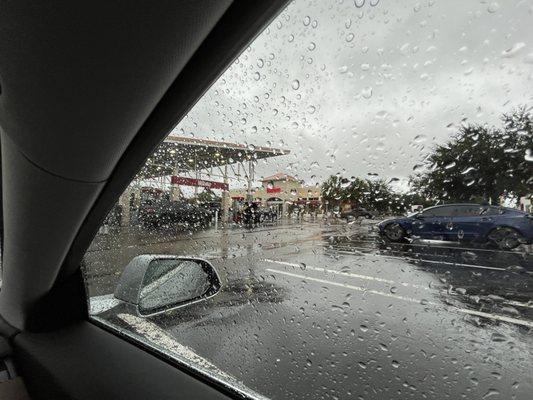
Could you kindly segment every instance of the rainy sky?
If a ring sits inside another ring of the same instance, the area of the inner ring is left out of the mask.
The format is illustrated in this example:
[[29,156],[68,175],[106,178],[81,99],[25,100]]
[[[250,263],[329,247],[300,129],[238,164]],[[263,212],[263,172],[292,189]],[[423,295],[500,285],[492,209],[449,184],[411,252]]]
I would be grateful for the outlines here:
[[446,142],[462,122],[476,122],[498,125],[500,114],[522,104],[533,105],[533,1],[427,0],[422,1],[394,0],[294,0],[220,78],[183,121],[174,129],[173,134],[289,149],[292,154],[259,162],[257,169],[258,178],[281,171],[293,175],[309,184],[319,184],[331,174],[364,177],[375,174],[385,179],[398,178],[397,190],[405,190],[408,177],[436,143]]

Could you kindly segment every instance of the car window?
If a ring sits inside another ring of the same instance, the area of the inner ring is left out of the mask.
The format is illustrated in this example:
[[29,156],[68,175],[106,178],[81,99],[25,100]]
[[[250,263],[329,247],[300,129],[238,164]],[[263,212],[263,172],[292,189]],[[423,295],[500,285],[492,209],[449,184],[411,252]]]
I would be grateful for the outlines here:
[[485,215],[502,215],[509,211],[502,208],[496,207],[488,207],[484,213],[482,214]]
[[[90,318],[195,372],[246,397],[281,399],[530,399],[532,391],[533,220],[524,214],[532,211],[533,141],[533,42],[533,1],[395,0],[293,0],[240,55],[155,150],[120,197],[96,235],[84,259]],[[176,269],[176,257],[188,258],[187,269]],[[168,260],[147,267],[147,261],[163,256]],[[405,217],[419,211],[434,218]],[[450,218],[461,215],[481,218]]]
[[450,206],[442,206],[440,207],[433,207],[423,211],[421,214],[424,216],[431,217],[439,217],[452,216],[455,212],[456,207]]
[[481,205],[460,205],[462,206],[457,206],[453,208],[452,215],[456,217],[474,217],[483,215],[487,215],[490,211],[490,207]]

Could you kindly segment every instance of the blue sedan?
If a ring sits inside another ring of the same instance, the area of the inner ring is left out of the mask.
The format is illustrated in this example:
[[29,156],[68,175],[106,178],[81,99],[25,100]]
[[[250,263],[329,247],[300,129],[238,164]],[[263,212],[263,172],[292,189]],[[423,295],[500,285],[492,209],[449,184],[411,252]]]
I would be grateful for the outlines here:
[[529,244],[533,242],[533,216],[521,211],[504,207],[474,204],[449,204],[427,208],[418,213],[409,216],[385,220],[378,225],[380,233],[387,239],[394,242],[401,242],[408,238],[435,239],[439,240],[491,242],[503,250],[509,250],[515,248],[521,244]]

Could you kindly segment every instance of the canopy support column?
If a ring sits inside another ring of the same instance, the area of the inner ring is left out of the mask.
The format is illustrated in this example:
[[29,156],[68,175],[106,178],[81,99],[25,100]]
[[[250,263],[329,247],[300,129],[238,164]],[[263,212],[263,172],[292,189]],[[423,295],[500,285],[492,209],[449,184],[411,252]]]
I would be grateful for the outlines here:
[[[222,199],[221,203],[222,207],[222,218],[223,226],[226,226],[229,221],[229,215],[230,203],[231,199],[229,197],[229,190],[223,190],[222,195]],[[224,165],[223,177],[223,181],[225,185],[228,185],[228,164]]]

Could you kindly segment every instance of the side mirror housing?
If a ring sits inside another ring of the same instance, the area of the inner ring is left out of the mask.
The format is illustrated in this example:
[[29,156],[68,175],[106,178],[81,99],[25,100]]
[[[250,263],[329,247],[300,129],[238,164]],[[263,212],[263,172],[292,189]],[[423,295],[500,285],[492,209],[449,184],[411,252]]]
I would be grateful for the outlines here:
[[167,255],[141,255],[134,258],[126,267],[120,278],[114,293],[114,297],[120,300],[135,305],[140,316],[150,316],[205,300],[217,294],[220,290],[221,284],[220,279],[214,267],[207,261],[200,259]]

